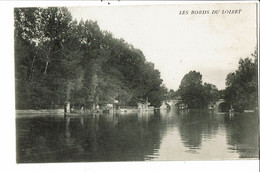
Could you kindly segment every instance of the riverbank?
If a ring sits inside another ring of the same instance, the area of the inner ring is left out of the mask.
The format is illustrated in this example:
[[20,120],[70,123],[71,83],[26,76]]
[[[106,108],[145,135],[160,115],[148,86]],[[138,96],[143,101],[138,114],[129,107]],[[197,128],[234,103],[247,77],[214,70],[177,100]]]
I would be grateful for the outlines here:
[[34,114],[38,113],[36,114],[41,113],[64,113],[64,109],[46,109],[34,110],[30,109],[28,110],[15,110],[16,114]]
[[40,115],[38,116],[49,115],[53,114],[58,115],[64,115],[64,110],[62,109],[45,109],[35,110],[29,109],[31,110],[15,110],[16,117],[34,117]]
[[[89,110],[82,111],[80,110],[74,110],[70,113],[67,113],[66,116],[78,116],[90,114],[106,114],[115,113],[119,114],[138,113],[147,113],[154,112],[154,109],[145,110],[135,109],[119,109],[117,110],[101,110],[92,112]],[[51,115],[60,116],[64,116],[64,109],[44,109],[34,110],[30,109],[28,110],[15,110],[16,117],[29,117],[42,116]]]

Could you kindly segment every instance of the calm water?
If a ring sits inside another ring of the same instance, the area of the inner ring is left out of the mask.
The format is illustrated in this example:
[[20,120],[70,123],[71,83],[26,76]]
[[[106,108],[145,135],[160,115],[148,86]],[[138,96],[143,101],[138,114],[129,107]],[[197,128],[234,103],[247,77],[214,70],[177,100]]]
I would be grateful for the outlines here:
[[247,158],[258,158],[258,116],[254,113],[235,114],[231,116],[228,114],[206,113],[200,112],[178,112],[172,109],[172,111],[126,114],[104,114],[90,115],[72,116],[65,118],[61,115],[56,114],[34,115],[27,116],[19,115],[16,118],[17,134],[17,163],[40,162],[81,162],[104,161],[133,161],[156,160],[217,160]]

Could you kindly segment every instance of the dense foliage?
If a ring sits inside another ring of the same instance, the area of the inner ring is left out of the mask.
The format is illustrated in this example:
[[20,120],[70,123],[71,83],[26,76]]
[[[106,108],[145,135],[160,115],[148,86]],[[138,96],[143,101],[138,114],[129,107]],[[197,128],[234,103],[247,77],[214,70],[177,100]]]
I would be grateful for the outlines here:
[[136,103],[148,100],[153,106],[159,106],[166,95],[167,89],[163,86],[159,71],[155,69],[153,63],[147,62],[142,52],[127,43],[122,39],[115,39],[111,33],[101,30],[96,22],[88,20],[78,22],[72,19],[70,12],[65,8],[50,8],[17,8],[14,10],[15,26],[15,72],[16,94],[16,109],[23,109],[53,108],[63,106],[64,103],[68,101],[75,105],[84,106],[91,109],[98,104],[102,104],[113,103],[116,99],[120,105],[136,105]]
[[251,110],[255,109],[257,106],[258,81],[258,75],[257,71],[258,71],[257,51],[255,51],[252,55],[253,59],[248,57],[244,59],[240,59],[239,61],[239,65],[238,69],[234,72],[228,74],[226,78],[226,89],[225,91],[226,101],[230,108],[231,106],[236,111],[241,111],[250,109]]
[[201,72],[193,71],[188,72],[183,78],[179,87],[178,93],[183,102],[188,105],[189,108],[194,109],[199,109],[208,107],[211,104],[213,104],[218,100],[219,96],[218,90],[215,85],[207,83],[202,84],[202,75],[199,73]]

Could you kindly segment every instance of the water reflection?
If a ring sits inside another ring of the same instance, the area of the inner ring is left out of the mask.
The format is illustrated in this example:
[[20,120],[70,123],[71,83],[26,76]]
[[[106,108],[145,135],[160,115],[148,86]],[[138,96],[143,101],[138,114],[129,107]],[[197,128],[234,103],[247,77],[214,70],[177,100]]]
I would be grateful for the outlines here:
[[64,117],[56,115],[49,115],[30,117],[20,117],[16,119],[17,137],[17,162],[59,162],[122,161],[165,160],[189,160],[191,156],[196,160],[202,159],[227,158],[236,158],[238,152],[240,158],[258,158],[257,137],[257,115],[236,115],[232,117],[224,114],[219,114],[199,112],[178,112],[174,110],[172,111],[162,111],[125,114],[98,114]]
[[231,146],[230,149],[235,150],[239,153],[241,159],[242,158],[251,158],[258,157],[258,151],[259,153],[258,146],[258,122],[257,113],[245,113],[243,114],[236,114],[226,115],[224,119],[226,128],[228,144]]
[[220,118],[214,114],[205,112],[192,111],[194,112],[188,112],[179,116],[179,127],[178,125],[179,132],[183,141],[184,145],[192,149],[200,149],[202,141],[202,138],[208,139],[212,139],[216,134],[218,131],[219,125],[224,122],[222,122]]

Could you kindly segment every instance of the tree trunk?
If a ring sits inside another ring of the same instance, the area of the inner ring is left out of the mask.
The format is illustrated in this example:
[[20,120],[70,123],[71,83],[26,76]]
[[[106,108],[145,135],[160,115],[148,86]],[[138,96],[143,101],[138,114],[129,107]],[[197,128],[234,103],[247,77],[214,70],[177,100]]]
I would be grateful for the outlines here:
[[67,113],[70,113],[70,102],[67,102],[67,106],[66,107],[67,109]]
[[31,65],[29,77],[29,82],[32,78],[33,76],[33,68],[35,60],[35,56],[33,56],[32,64]]
[[64,113],[65,115],[70,113],[70,102],[66,102],[64,105]]
[[47,61],[45,67],[44,74],[47,74],[47,70],[49,62],[49,57],[47,57]]

